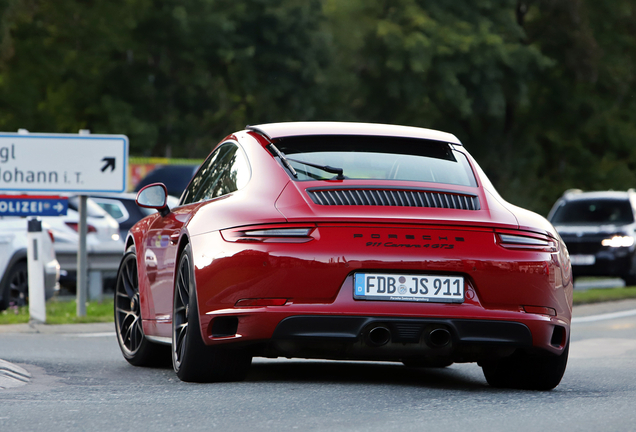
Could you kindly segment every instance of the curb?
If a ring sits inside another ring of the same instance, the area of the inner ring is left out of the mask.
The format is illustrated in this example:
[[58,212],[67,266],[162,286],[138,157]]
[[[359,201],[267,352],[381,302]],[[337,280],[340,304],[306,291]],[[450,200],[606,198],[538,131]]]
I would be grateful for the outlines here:
[[94,333],[115,332],[114,322],[102,323],[61,324],[45,324],[32,322],[27,324],[18,324],[0,325],[0,334],[11,333],[25,333],[48,334],[71,334]]

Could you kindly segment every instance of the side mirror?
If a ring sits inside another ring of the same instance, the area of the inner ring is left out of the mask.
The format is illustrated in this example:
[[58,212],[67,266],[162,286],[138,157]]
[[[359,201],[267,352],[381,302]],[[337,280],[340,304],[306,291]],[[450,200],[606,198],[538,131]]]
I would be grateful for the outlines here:
[[162,216],[166,216],[170,211],[170,210],[167,204],[167,199],[168,195],[166,186],[162,183],[153,183],[142,188],[138,193],[136,199],[136,203],[141,207],[155,209],[159,211]]

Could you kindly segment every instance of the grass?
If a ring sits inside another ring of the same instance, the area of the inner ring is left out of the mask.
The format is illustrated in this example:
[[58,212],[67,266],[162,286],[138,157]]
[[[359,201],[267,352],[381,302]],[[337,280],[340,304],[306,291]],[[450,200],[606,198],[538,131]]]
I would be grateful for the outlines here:
[[[46,302],[46,324],[53,324],[93,323],[98,322],[114,322],[113,303],[113,299],[106,299],[101,302],[93,301],[87,302],[86,311],[86,316],[82,317],[77,317],[75,300],[69,301],[63,301],[54,298]],[[28,306],[22,307],[11,307],[8,309],[0,312],[0,325],[7,324],[20,324],[29,322],[29,313]]]
[[580,290],[575,290],[573,296],[573,301],[575,305],[621,300],[632,298],[636,298],[636,286],[631,286],[629,287],[607,288]]

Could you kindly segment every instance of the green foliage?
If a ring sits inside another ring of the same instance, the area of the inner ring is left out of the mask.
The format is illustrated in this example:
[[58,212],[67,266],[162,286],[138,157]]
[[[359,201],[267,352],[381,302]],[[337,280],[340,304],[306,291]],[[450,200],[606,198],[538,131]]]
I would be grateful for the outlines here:
[[347,71],[355,71],[355,77],[349,76],[346,109],[352,119],[395,123],[435,128],[452,132],[465,142],[492,176],[495,183],[506,184],[513,176],[513,161],[517,156],[517,112],[532,105],[529,93],[532,84],[553,62],[527,41],[524,29],[518,24],[515,0],[444,1],[400,0],[391,1],[383,0],[358,1],[355,12],[349,2],[340,10],[342,2],[329,0],[326,9],[331,17],[341,14],[366,17],[360,27],[347,30],[345,21],[331,20],[338,29],[333,32],[342,38],[358,41],[349,46]]
[[582,290],[584,291],[575,290],[573,294],[573,301],[574,305],[604,302],[611,301],[617,301],[627,299],[636,298],[636,287],[627,287],[623,288],[605,288]]
[[28,129],[33,131],[74,132],[85,127],[96,133],[126,133],[131,140],[133,154],[202,157],[226,134],[251,123],[312,117],[313,89],[318,79],[319,65],[327,57],[320,47],[323,36],[319,33],[320,3],[315,0],[249,0],[238,2],[230,0],[116,0],[100,1],[60,0],[4,1],[4,54],[0,68],[0,128],[4,130]]
[[[82,317],[78,317],[76,311],[76,301],[60,301],[56,299],[52,299],[46,302],[46,318],[47,324],[64,324],[83,323],[106,322],[114,322],[113,300],[110,299],[99,302],[95,301],[87,302],[86,309],[86,316]],[[27,305],[23,307],[12,307],[6,310],[0,312],[0,325],[5,324],[23,324],[29,322],[29,310]]]
[[603,2],[587,0],[139,0],[0,0],[0,130],[13,131],[22,128],[40,132],[75,132],[80,128],[99,133],[124,133],[130,137],[132,155],[201,158],[226,134],[260,122],[299,120],[369,121],[437,128],[456,134],[470,149],[506,199],[545,214],[564,189],[626,189],[636,185],[636,97],[635,4],[630,0]]

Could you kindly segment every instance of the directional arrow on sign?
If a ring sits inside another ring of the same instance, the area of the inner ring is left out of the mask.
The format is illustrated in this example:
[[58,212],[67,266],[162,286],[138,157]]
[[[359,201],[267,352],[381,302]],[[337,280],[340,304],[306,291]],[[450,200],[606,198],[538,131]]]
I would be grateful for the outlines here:
[[109,167],[111,168],[111,172],[114,171],[115,167],[115,160],[117,160],[113,157],[104,157],[101,162],[105,162],[104,166],[102,167],[101,172],[102,172],[106,171]]
[[59,213],[60,213],[64,210],[64,206],[59,202],[57,204],[53,206],[54,209]]

